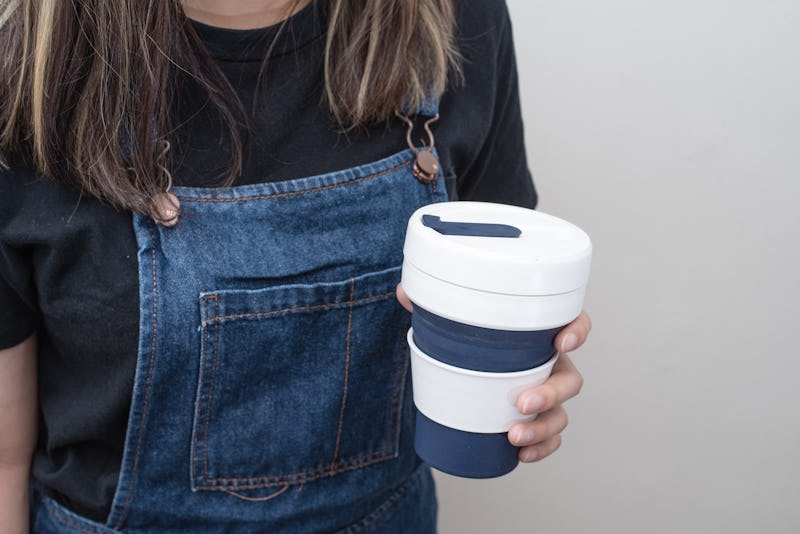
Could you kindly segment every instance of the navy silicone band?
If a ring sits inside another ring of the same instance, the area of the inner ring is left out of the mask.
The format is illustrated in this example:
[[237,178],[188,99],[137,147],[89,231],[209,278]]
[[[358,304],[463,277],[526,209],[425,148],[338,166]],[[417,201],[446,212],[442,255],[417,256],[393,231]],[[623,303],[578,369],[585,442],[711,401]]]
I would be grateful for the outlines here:
[[415,305],[412,317],[412,325],[414,332],[414,340],[421,352],[439,361],[460,368],[488,372],[516,372],[535,368],[549,361],[555,353],[554,340],[561,327],[546,330],[532,331],[509,331],[490,329],[463,324],[437,316]]

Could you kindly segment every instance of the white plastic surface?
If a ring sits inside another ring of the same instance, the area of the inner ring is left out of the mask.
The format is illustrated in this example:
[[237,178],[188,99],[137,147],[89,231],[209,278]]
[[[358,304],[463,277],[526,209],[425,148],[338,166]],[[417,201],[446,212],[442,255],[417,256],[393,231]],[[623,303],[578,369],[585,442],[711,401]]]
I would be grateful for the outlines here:
[[[421,272],[454,285],[481,291],[511,295],[540,296],[568,293],[586,286],[589,275],[592,247],[589,237],[577,226],[547,214],[524,208],[492,203],[458,201],[427,205],[417,210],[409,220],[404,248],[405,262],[412,264]],[[459,222],[486,223],[511,225],[521,230],[519,238],[506,238],[444,235],[422,224],[422,214],[439,216],[443,222]]]
[[436,315],[461,323],[480,327],[511,331],[544,330],[563,326],[571,322],[580,314],[585,296],[586,285],[565,294],[541,296],[524,296],[482,292],[438,280],[420,271],[406,260],[403,265],[402,280],[403,289],[414,304]]
[[409,329],[407,336],[411,357],[413,393],[414,402],[419,411],[432,420],[449,428],[476,433],[506,433],[515,423],[533,420],[535,416],[522,415],[516,408],[516,399],[521,392],[544,382],[549,376],[557,357],[555,356],[545,364],[531,370],[509,373],[491,373],[461,369],[438,361],[422,353],[415,344],[413,338],[413,329]]

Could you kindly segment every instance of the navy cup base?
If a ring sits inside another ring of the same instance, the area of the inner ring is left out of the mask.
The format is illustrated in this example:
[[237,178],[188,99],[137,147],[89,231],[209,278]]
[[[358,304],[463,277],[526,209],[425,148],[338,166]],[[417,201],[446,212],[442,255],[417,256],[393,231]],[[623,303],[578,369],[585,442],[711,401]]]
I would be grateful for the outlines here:
[[448,474],[469,478],[492,478],[504,475],[512,471],[518,464],[518,447],[513,446],[508,440],[507,433],[483,434],[457,430],[442,425],[428,418],[416,409],[416,420],[415,447],[418,456],[432,467]]

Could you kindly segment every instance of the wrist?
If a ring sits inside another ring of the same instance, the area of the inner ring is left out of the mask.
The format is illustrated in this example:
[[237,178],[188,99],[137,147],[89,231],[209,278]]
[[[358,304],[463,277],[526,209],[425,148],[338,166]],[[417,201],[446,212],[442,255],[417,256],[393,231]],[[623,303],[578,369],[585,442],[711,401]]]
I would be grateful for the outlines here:
[[6,463],[0,464],[0,532],[12,534],[29,534],[29,506],[30,462],[26,463]]

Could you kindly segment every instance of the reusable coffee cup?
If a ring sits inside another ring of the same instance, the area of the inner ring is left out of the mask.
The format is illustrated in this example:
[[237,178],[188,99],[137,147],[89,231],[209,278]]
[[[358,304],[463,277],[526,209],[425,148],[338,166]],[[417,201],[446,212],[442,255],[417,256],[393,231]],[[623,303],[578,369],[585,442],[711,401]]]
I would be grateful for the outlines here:
[[412,325],[408,332],[416,419],[415,447],[418,455],[437,470],[463,477],[487,478],[505,475],[518,465],[518,448],[509,443],[507,433],[513,424],[532,420],[535,416],[524,416],[515,408],[519,393],[546,381],[558,356],[553,341],[560,329],[580,315],[589,276],[592,246],[589,237],[579,227],[553,216],[525,208],[489,203],[459,201],[425,206],[416,211],[409,220],[404,247],[402,285],[413,304]]

